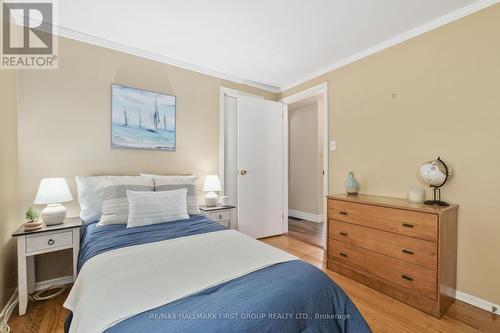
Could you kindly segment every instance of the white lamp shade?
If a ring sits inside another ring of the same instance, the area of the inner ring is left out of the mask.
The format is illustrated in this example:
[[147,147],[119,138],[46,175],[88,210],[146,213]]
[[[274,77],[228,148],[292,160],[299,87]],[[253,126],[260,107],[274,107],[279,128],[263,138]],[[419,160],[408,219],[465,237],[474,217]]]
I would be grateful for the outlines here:
[[205,177],[203,191],[205,192],[218,191],[222,191],[220,181],[218,175],[209,175]]
[[34,204],[51,204],[67,202],[73,200],[72,196],[67,183],[64,178],[46,178],[41,180],[39,188],[34,201]]

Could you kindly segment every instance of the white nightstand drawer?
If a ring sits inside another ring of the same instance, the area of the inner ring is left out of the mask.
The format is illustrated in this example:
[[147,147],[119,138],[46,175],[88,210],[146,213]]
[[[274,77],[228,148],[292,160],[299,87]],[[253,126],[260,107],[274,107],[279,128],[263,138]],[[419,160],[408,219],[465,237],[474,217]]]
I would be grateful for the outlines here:
[[230,228],[230,220],[223,220],[219,221],[219,219],[217,222],[222,225],[228,228]]
[[63,231],[65,232],[53,233],[44,235],[28,236],[26,238],[26,252],[28,253],[48,249],[56,248],[60,247],[69,246],[73,244],[73,238],[72,231]]
[[230,220],[231,216],[231,212],[228,210],[223,211],[212,212],[209,214],[209,218],[215,221],[219,222],[225,220]]

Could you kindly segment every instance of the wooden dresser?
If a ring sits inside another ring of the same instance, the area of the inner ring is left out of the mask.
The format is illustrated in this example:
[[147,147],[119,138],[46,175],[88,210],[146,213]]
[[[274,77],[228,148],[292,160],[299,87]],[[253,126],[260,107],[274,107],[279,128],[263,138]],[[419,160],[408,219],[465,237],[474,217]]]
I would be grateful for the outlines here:
[[349,277],[392,297],[437,317],[441,317],[455,298],[456,279],[457,215],[458,205],[437,208],[420,204],[409,203],[407,200],[365,195],[347,196],[348,195],[328,196],[328,215],[327,268]]

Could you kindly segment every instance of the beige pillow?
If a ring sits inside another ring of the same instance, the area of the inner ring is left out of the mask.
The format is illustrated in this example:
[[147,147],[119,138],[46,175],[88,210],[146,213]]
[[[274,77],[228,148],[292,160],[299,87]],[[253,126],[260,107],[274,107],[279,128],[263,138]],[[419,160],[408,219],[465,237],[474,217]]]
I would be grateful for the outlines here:
[[127,198],[119,198],[117,199],[109,199],[103,202],[102,213],[101,217],[97,225],[98,226],[110,225],[115,224],[127,224],[128,220],[129,204]]

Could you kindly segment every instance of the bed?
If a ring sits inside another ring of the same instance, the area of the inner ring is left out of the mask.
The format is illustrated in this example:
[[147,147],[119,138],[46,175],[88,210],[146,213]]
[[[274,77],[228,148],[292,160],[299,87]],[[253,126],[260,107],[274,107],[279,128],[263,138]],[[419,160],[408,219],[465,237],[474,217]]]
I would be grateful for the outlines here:
[[[146,333],[161,332],[354,332],[359,333],[370,332],[368,325],[347,295],[324,273],[315,267],[300,260],[289,260],[262,268],[188,295],[154,308],[145,309],[141,312],[118,321],[111,326],[97,330],[111,333],[142,332]],[[193,215],[186,220],[151,225],[127,229],[125,225],[113,225],[97,227],[95,222],[83,227],[78,266],[79,271],[85,270],[87,264],[99,257],[111,253],[118,254],[122,251],[133,250],[142,246],[198,237],[197,242],[212,235],[224,234],[232,232],[219,224],[200,215]],[[65,322],[65,332],[75,331],[72,326],[73,315],[71,311]],[[82,275],[80,274],[75,285],[77,285]],[[165,275],[165,284],[170,280]],[[87,290],[93,286],[86,285]]]

